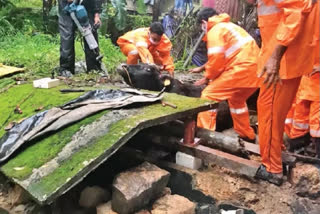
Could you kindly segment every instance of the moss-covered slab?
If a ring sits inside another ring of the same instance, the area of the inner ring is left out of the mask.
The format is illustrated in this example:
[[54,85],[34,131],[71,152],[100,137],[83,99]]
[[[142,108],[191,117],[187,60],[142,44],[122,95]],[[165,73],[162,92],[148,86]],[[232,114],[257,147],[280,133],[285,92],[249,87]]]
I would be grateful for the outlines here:
[[[177,105],[176,109],[168,106],[164,107],[159,103],[148,105],[135,105],[128,108],[101,112],[69,126],[59,131],[34,142],[29,142],[27,146],[22,149],[11,159],[0,168],[3,173],[20,185],[29,192],[31,196],[41,204],[52,202],[55,198],[67,191],[82,180],[82,179],[106,160],[133,136],[142,129],[194,115],[201,111],[207,110],[214,107],[214,103],[195,98],[190,98],[173,94],[165,94],[164,101]],[[44,109],[59,105],[80,95],[79,93],[73,94],[61,94],[58,87],[50,90],[42,89],[33,89],[31,85],[10,88],[7,92],[0,94],[0,103],[4,102],[6,106],[0,106],[0,112],[5,112],[6,118],[0,117],[0,124],[5,124],[9,121],[16,120],[32,115],[36,107],[42,105]],[[24,114],[18,115],[10,113],[22,99],[21,108]],[[4,133],[1,129],[0,136]],[[29,99],[24,100],[25,96]]]

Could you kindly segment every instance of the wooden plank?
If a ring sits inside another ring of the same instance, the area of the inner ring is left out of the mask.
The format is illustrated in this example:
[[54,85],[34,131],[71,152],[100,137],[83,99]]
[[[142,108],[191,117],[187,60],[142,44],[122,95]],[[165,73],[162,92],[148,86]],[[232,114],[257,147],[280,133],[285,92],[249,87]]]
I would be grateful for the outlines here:
[[202,145],[198,145],[194,147],[189,147],[181,144],[179,139],[175,137],[163,137],[154,135],[149,133],[144,135],[153,142],[159,145],[183,152],[191,155],[206,161],[211,162],[220,166],[234,171],[239,174],[248,176],[249,177],[254,177],[260,165],[258,162],[251,160],[246,159],[227,153],[211,148]]

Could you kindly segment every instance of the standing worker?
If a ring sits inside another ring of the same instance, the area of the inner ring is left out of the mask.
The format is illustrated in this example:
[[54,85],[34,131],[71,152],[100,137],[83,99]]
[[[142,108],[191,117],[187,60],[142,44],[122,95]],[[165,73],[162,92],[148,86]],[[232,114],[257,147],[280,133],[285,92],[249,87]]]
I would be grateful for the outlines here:
[[[205,39],[207,43],[208,55],[208,61],[205,65],[205,77],[194,84],[198,85],[209,84],[202,92],[201,98],[219,101],[228,100],[230,110],[234,125],[234,129],[239,135],[239,137],[250,141],[255,141],[255,135],[254,131],[250,126],[248,109],[245,101],[257,90],[259,83],[256,72],[257,68],[257,58],[259,53],[259,49],[254,40],[244,29],[230,22],[230,16],[226,14],[218,14],[213,8],[203,8],[199,13],[197,19],[198,23],[202,25],[202,29],[206,32]],[[198,116],[198,126],[204,128],[215,131],[216,114],[215,110],[200,113]]]
[[[304,146],[307,146],[310,142],[310,135],[311,137],[311,141],[315,144],[316,152],[316,157],[320,159],[320,59],[319,52],[320,54],[319,43],[319,19],[317,19],[315,25],[316,30],[315,33],[314,42],[316,45],[315,52],[314,65],[312,73],[308,75],[304,75],[301,80],[296,99],[289,112],[285,121],[285,131],[289,139],[289,149],[291,152]],[[315,8],[319,17],[319,5]]]
[[[74,74],[75,66],[75,47],[74,49],[75,32],[77,28],[76,25],[69,14],[67,14],[64,10],[65,7],[73,2],[73,0],[58,0],[59,8],[59,21],[60,43],[60,68],[59,75],[70,77]],[[90,23],[93,28],[92,32],[96,41],[98,42],[98,38],[97,29],[101,24],[100,18],[100,14],[102,10],[102,5],[101,0],[84,0],[82,4],[87,11]],[[100,61],[96,59],[97,55],[90,49],[85,39],[84,40],[85,55],[86,61],[87,71],[96,70],[101,70],[101,65]]]
[[172,48],[172,44],[168,38],[164,33],[164,28],[160,22],[155,22],[150,25],[150,28],[141,28],[128,32],[122,36],[118,38],[117,43],[120,47],[123,54],[127,56],[127,64],[138,64],[138,60],[140,59],[142,63],[147,63],[160,65],[161,69],[169,72],[173,77],[174,70],[174,66],[173,59],[170,54]]
[[[283,181],[282,164],[281,154],[283,145],[283,136],[285,119],[295,97],[302,75],[310,73],[312,71],[314,59],[313,54],[315,46],[313,43],[316,19],[320,18],[316,15],[315,10],[311,11],[314,7],[315,0],[258,0],[257,5],[262,42],[262,48],[260,54],[258,66],[258,71],[265,81],[261,86],[258,101],[258,119],[260,152],[262,164],[257,173],[257,177],[261,179],[266,180],[277,185],[281,185]],[[253,4],[255,1],[249,0]]]

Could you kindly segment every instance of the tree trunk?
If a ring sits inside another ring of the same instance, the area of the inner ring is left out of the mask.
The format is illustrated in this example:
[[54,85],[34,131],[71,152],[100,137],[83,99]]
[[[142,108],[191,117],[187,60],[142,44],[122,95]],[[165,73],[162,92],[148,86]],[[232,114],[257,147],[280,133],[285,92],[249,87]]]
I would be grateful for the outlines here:
[[44,27],[46,27],[48,25],[49,21],[49,13],[51,9],[53,4],[53,0],[43,0],[43,19]]
[[151,21],[155,22],[159,20],[160,12],[160,4],[161,0],[156,0],[154,1],[153,10],[153,20]]

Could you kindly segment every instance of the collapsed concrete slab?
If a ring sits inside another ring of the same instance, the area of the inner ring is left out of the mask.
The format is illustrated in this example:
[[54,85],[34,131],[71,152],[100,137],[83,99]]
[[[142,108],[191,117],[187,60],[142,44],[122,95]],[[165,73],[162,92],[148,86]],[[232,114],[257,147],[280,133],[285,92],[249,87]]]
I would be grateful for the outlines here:
[[117,212],[121,214],[127,214],[132,213],[141,209],[148,205],[150,201],[154,200],[161,195],[164,189],[167,185],[169,180],[170,173],[154,165],[147,162],[146,162],[132,169],[125,172],[119,174],[115,179],[113,184],[112,205],[112,209]]
[[[143,129],[192,116],[196,116],[198,112],[204,111],[215,107],[215,103],[205,100],[181,96],[174,94],[164,94],[164,101],[175,104],[178,108],[164,107],[159,102],[151,105],[137,105],[124,109],[106,110],[86,118],[78,122],[56,132],[39,139],[34,140],[21,150],[16,152],[15,156],[1,166],[0,169],[6,176],[18,184],[28,192],[38,203],[43,204],[51,203],[58,197],[66,192],[78,183],[85,177],[104,162],[137,133]],[[22,115],[13,115],[16,121],[31,116],[36,108],[42,105],[44,110],[60,105],[81,95],[81,93],[72,94],[62,94],[58,91],[65,86],[59,86],[48,90],[34,89],[31,84],[12,87],[4,93],[0,94],[0,98],[1,108],[5,110],[3,113],[9,116],[15,106],[24,101],[20,106],[23,111]],[[10,121],[10,119],[0,117],[0,123],[6,126]],[[0,137],[4,136],[4,131],[0,129]]]

